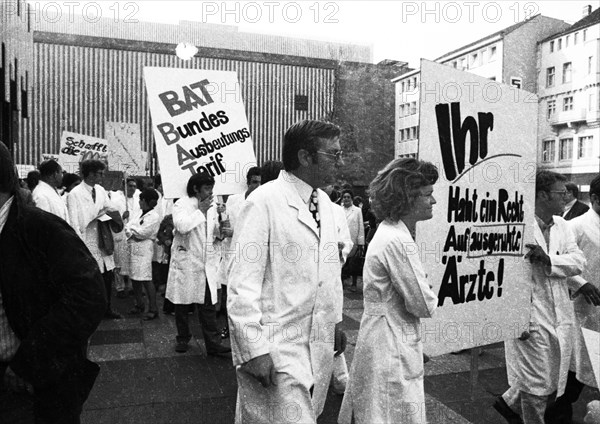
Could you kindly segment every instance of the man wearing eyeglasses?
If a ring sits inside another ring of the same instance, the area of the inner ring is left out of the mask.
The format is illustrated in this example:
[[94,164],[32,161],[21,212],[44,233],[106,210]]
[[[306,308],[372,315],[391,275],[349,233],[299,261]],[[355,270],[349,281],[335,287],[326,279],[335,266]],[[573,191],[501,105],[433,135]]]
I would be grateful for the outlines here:
[[240,213],[231,245],[241,253],[238,260],[232,260],[229,272],[228,309],[233,360],[237,370],[238,388],[237,423],[276,423],[289,422],[314,424],[322,411],[332,373],[334,355],[344,351],[344,335],[336,328],[342,317],[342,290],[339,280],[338,230],[334,220],[333,205],[326,193],[317,188],[331,183],[336,168],[343,165],[339,140],[340,130],[336,125],[319,121],[302,121],[289,128],[284,136],[283,151],[284,169],[276,180],[253,191],[248,197]]
[[573,348],[574,312],[567,285],[567,277],[579,275],[585,264],[585,259],[576,242],[573,232],[561,216],[565,205],[564,197],[566,179],[563,175],[548,171],[540,171],[536,176],[535,220],[532,224],[535,243],[525,245],[529,250],[524,258],[531,263],[531,301],[529,330],[519,338],[505,342],[508,380],[511,387],[494,404],[495,409],[510,422],[522,422],[526,424],[544,424],[546,408],[556,397],[562,395],[565,388]]

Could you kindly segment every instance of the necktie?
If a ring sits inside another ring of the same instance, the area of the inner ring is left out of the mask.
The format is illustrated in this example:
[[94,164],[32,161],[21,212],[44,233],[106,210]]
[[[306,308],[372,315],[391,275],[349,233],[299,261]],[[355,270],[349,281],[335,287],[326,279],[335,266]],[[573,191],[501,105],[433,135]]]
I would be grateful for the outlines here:
[[312,192],[309,204],[309,210],[311,213],[316,223],[318,228],[320,229],[320,218],[318,210],[318,194],[316,189]]
[[96,194],[95,187],[92,187],[92,197],[94,204],[96,200]]

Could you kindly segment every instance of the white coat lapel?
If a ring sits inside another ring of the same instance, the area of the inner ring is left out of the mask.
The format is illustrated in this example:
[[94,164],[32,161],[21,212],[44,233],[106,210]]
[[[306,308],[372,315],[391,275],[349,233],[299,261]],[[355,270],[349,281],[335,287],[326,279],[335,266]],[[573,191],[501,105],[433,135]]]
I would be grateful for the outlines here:
[[537,244],[541,246],[546,254],[548,251],[548,247],[545,240],[544,236],[537,222],[538,221],[534,219],[534,238]]
[[312,230],[317,237],[319,237],[319,231],[316,224],[315,220],[310,212],[308,207],[301,198],[294,187],[286,184],[286,195],[287,201],[289,206],[297,210],[297,219]]

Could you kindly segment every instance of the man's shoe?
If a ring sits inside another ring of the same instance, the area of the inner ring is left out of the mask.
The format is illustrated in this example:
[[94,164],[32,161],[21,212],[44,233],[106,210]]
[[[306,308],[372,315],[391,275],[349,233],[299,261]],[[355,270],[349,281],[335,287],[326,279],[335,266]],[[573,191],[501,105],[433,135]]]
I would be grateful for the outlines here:
[[123,317],[121,314],[111,309],[110,309],[105,313],[104,318],[105,319],[122,319]]
[[494,409],[501,415],[506,419],[509,424],[524,424],[520,416],[512,410],[504,400],[502,396],[501,396],[496,399],[493,405]]
[[231,348],[223,345],[216,345],[209,348],[207,348],[207,354],[213,356],[230,356],[231,354]]
[[183,353],[187,352],[189,347],[188,342],[184,341],[178,341],[175,348],[175,351],[179,353]]

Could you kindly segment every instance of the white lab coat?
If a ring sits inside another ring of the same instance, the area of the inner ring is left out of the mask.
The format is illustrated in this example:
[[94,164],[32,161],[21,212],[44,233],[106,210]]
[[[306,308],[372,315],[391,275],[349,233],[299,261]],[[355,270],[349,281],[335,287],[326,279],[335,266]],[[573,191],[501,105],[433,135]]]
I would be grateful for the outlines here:
[[566,221],[558,216],[554,216],[554,225],[550,228],[549,245],[547,245],[542,232],[536,220],[532,224],[535,242],[543,248],[550,258],[551,267],[535,264],[531,266],[532,295],[531,299],[530,337],[526,340],[512,339],[505,342],[506,357],[508,380],[511,387],[536,396],[547,396],[556,391],[558,397],[564,392],[573,346],[573,331],[575,322],[573,304],[569,297],[567,278],[581,273],[585,264],[585,258],[577,246],[574,236]]
[[69,214],[71,226],[84,242],[90,251],[97,263],[101,272],[113,270],[115,266],[113,255],[106,255],[99,247],[98,223],[97,218],[100,211],[105,208],[111,211],[117,211],[117,209],[111,201],[103,187],[99,185],[95,185],[96,197],[96,202],[92,201],[91,188],[84,181],[72,189],[67,198],[67,207]]
[[[233,361],[237,367],[238,391],[237,423],[315,423],[324,403],[333,369],[333,348],[335,324],[342,320],[342,288],[338,278],[340,272],[337,228],[334,222],[333,206],[325,192],[318,190],[318,199],[321,227],[319,231],[306,202],[313,189],[291,174],[281,171],[278,179],[253,191],[244,204],[234,231],[233,244],[239,250],[229,269],[228,311],[230,323]],[[270,354],[277,373],[275,378],[278,385],[265,388],[238,366],[264,354]]]
[[411,253],[415,244],[406,225],[401,220],[394,224],[384,220],[380,225],[367,251],[363,279],[364,312],[360,328],[349,380],[338,419],[340,423],[350,423],[353,414],[356,424],[387,423],[425,423],[423,376],[424,372],[419,319],[431,317],[439,301],[429,285],[418,254]]
[[[129,277],[134,280],[139,281],[152,281],[152,261],[154,253],[154,243],[160,224],[160,220],[159,213],[154,209],[143,215],[139,213],[135,216],[130,217],[129,221],[124,230],[127,238],[128,257],[130,261],[129,267]],[[135,240],[133,236],[136,236],[139,240]]]
[[[154,209],[158,212],[159,218],[159,222],[162,223],[163,219],[168,215],[172,215],[173,203],[172,199],[167,199],[159,193],[159,199],[157,205]],[[165,251],[164,246],[158,244],[158,240],[155,240],[154,245],[154,254],[153,261],[162,264],[168,264],[168,256]]]
[[173,206],[174,239],[171,249],[171,257],[166,294],[166,298],[175,304],[204,304],[206,282],[208,281],[212,304],[216,304],[218,300],[216,276],[220,256],[214,246],[214,235],[218,233],[218,227],[215,207],[211,206],[205,217],[198,207],[198,198],[186,196],[178,200]]
[[352,242],[356,245],[364,246],[365,242],[364,231],[364,223],[361,209],[354,205],[351,205],[349,209],[342,206],[342,208],[345,214],[349,229]]
[[[578,247],[582,250],[587,262],[583,272],[580,276],[569,278],[569,283],[574,293],[586,283],[591,283],[600,289],[600,215],[591,208],[586,213],[567,222],[574,233]],[[596,382],[592,366],[583,338],[581,327],[600,332],[600,307],[588,304],[581,294],[574,301],[576,321],[575,334],[575,346],[571,363],[571,370],[576,372],[577,379],[586,385],[597,388],[600,383]]]
[[33,191],[32,196],[36,206],[38,208],[53,214],[68,222],[70,221],[66,204],[64,200],[55,189],[44,181],[40,181]]

